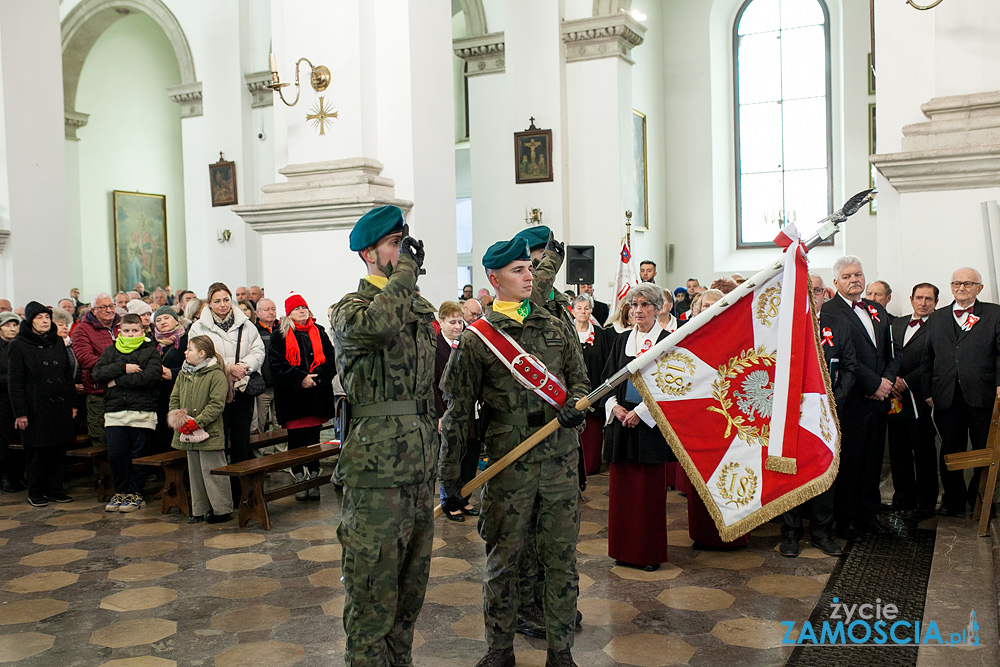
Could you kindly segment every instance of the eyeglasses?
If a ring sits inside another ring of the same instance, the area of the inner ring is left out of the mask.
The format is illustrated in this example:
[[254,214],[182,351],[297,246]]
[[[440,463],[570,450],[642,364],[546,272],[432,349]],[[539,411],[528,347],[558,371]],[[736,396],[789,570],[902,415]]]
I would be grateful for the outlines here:
[[950,283],[952,288],[958,289],[963,287],[969,289],[976,285],[980,285],[982,283],[970,281],[953,281]]
[[825,292],[825,287],[813,287],[812,290],[813,294],[818,294],[816,295],[824,294]]
[[112,310],[116,307],[113,305],[105,305],[103,306],[96,306],[92,307],[92,310],[99,311],[103,311]]

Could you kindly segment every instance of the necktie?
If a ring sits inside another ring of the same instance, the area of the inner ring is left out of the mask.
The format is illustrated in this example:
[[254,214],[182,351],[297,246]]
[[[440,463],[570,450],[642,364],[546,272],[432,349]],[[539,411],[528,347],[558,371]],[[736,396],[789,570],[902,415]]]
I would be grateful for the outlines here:
[[954,310],[954,317],[959,318],[966,314],[972,314],[973,310],[972,306],[964,309],[960,309]]
[[922,320],[918,319],[911,319],[909,323],[908,324],[909,327],[913,327],[918,326],[922,324]]

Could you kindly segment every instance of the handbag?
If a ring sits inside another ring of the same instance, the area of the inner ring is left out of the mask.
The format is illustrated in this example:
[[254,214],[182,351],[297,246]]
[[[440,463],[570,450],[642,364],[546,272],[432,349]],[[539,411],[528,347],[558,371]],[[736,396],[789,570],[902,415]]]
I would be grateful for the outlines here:
[[[261,395],[266,389],[266,383],[262,375],[259,371],[251,371],[248,376],[248,382],[241,390],[246,396],[255,397]],[[235,363],[239,363],[240,359],[240,348],[244,323],[239,326],[235,357]]]

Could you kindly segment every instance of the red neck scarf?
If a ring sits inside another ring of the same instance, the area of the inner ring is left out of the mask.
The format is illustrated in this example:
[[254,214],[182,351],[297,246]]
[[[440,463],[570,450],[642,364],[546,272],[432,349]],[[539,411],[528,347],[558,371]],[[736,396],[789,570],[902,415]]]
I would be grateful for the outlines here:
[[295,331],[307,332],[312,346],[312,362],[309,369],[310,372],[325,362],[325,356],[323,352],[319,331],[315,324],[314,319],[310,318],[305,325],[299,325],[293,322],[294,331],[290,329],[285,339],[286,359],[291,365],[297,367],[301,362],[301,355]]

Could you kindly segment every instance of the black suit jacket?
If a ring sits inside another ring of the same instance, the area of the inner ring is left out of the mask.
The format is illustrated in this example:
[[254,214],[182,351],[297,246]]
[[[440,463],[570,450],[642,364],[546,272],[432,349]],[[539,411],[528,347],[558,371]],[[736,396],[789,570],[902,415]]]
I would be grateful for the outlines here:
[[857,362],[850,325],[838,316],[829,314],[823,309],[820,314],[819,324],[820,336],[820,345],[823,352],[830,376],[835,401],[838,411],[844,406],[856,382]]
[[977,301],[973,305],[973,314],[980,319],[967,332],[960,329],[953,315],[954,302],[933,312],[927,320],[928,338],[922,357],[922,386],[929,389],[936,408],[948,409],[952,405],[956,384],[960,385],[964,400],[971,407],[983,408],[992,406],[1000,380],[1000,305]]
[[598,301],[595,298],[592,314],[594,318],[598,321],[601,327],[605,325],[609,316],[609,308],[608,304]]
[[[896,317],[890,325],[893,342],[900,358],[900,364],[898,374],[907,384],[908,390],[903,393],[901,398],[902,408],[901,416],[913,418],[930,414],[930,409],[925,400],[928,396],[922,381],[922,356],[928,340],[929,320],[918,326],[909,341],[904,346],[904,339],[911,317]],[[913,414],[912,403],[916,404],[917,414]]]
[[887,412],[889,408],[889,400],[874,401],[867,398],[877,391],[883,378],[895,382],[900,362],[898,356],[894,352],[889,323],[889,317],[884,308],[875,302],[867,299],[862,299],[866,306],[872,308],[875,314],[871,318],[875,336],[875,343],[869,336],[867,330],[850,306],[838,293],[822,307],[822,315],[838,316],[849,324],[857,360],[857,379],[849,400],[851,406],[876,412]]

